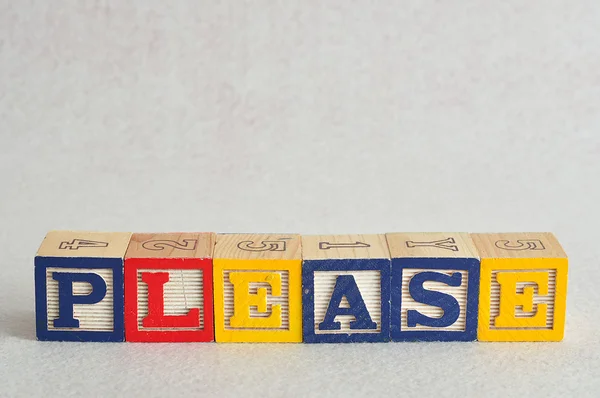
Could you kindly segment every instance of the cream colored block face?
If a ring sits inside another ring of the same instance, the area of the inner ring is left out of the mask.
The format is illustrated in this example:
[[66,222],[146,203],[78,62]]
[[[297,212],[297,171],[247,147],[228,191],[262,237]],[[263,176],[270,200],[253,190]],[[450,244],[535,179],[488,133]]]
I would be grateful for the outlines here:
[[298,235],[255,234],[218,234],[214,252],[214,258],[232,259],[265,260],[288,260],[301,259],[301,242]]
[[38,251],[37,256],[50,257],[78,257],[101,258],[123,258],[128,246],[131,235],[131,233],[113,232],[109,233],[99,232],[75,231],[52,231],[47,234]]
[[513,258],[517,259],[530,258],[567,258],[566,254],[558,241],[554,235],[550,233],[491,233],[487,234],[470,234],[480,254],[481,258],[508,259]]
[[325,260],[348,259],[389,259],[389,253],[386,242],[385,235],[372,235],[351,234],[347,235],[314,235],[302,236],[302,258],[305,260]]
[[198,233],[189,232],[185,233],[136,233],[132,235],[125,257],[128,258],[177,258],[181,259],[192,258],[198,258],[202,259],[211,257],[213,250],[215,241],[215,237],[213,233]]
[[390,252],[392,258],[478,258],[478,253],[473,242],[467,233],[439,233],[390,233],[386,234]]

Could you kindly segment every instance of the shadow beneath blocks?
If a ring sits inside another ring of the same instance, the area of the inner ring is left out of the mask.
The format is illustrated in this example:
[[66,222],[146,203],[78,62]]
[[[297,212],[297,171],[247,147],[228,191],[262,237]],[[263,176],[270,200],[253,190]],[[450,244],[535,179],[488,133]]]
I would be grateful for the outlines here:
[[35,327],[35,315],[33,311],[22,311],[24,312],[5,313],[1,321],[2,325],[0,329],[1,334],[15,338],[26,340],[34,341],[36,340]]

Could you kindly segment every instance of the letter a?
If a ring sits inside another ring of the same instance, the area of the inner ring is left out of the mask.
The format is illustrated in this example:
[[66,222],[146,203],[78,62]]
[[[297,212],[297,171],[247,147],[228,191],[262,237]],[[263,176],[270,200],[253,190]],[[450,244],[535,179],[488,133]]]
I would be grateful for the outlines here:
[[[336,316],[341,315],[352,315],[356,319],[350,323],[350,329],[376,329],[377,325],[371,318],[355,280],[352,275],[341,275],[337,277],[336,282],[324,320],[319,325],[320,330],[341,330],[341,323],[335,321]],[[349,308],[340,308],[342,297],[346,297],[349,304]]]

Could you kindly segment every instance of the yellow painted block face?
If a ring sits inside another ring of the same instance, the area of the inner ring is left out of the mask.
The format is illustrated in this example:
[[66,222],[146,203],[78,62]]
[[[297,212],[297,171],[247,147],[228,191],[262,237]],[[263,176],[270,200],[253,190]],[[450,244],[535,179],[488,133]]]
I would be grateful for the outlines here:
[[[549,286],[549,278],[550,272],[528,272],[496,272],[496,282],[500,285],[499,300],[499,312],[494,321],[495,326],[501,328],[529,327],[534,328],[545,328],[548,317],[548,303],[539,303],[534,307],[534,292],[536,289],[539,296],[548,296]],[[523,314],[534,314],[530,316],[517,316],[517,309],[520,305]],[[519,284],[523,284],[519,290]]]
[[[282,324],[281,304],[272,304],[269,312],[267,296],[270,287],[272,297],[281,297],[282,289],[282,280],[280,272],[249,272],[229,271],[229,281],[233,286],[234,315],[230,319],[230,326],[236,328],[248,328],[248,327],[265,329],[280,328]],[[256,293],[251,293],[250,288],[254,283],[258,286],[263,283],[268,287],[256,287]],[[250,310],[251,306],[255,308],[260,317],[251,317]]]
[[215,341],[220,342],[302,342],[300,238],[295,235],[229,235],[218,235],[213,262],[214,266]]
[[481,269],[478,340],[483,341],[561,341],[564,335],[566,304],[568,259],[552,234],[472,234],[473,239],[481,257]]

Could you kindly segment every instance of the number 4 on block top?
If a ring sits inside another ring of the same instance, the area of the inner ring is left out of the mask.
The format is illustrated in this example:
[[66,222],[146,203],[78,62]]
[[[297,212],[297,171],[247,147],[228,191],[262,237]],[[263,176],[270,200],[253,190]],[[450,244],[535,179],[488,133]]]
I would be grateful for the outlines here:
[[160,233],[158,234],[133,234],[125,258],[124,266],[125,282],[125,340],[135,342],[205,342],[214,340],[212,278],[212,256],[215,238],[214,233]]
[[38,340],[92,341],[123,341],[124,336],[123,305],[123,259],[131,234],[127,233],[113,233],[66,231],[52,231],[47,234],[38,251],[35,260],[36,330]]

